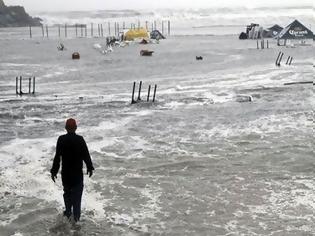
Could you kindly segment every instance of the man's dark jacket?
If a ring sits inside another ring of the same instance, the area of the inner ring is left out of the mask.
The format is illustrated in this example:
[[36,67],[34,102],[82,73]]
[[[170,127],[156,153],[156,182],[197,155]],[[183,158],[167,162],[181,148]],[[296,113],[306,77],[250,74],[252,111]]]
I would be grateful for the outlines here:
[[61,172],[63,185],[66,186],[74,186],[78,184],[83,183],[83,160],[85,163],[88,171],[92,171],[94,169],[87,146],[85,141],[82,136],[78,135],[74,133],[68,133],[59,137],[57,142],[56,151],[51,172],[52,175],[57,175],[58,171],[60,167],[60,157],[62,161],[62,168]]

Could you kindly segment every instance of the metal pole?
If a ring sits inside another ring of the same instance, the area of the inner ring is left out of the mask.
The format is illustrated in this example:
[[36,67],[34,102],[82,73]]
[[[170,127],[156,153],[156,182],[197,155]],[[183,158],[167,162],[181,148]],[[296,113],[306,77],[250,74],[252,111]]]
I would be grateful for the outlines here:
[[150,95],[151,85],[149,85],[147,98],[147,102],[149,102]]
[[155,85],[154,90],[153,98],[152,102],[155,102],[156,93],[157,87],[157,85]]
[[134,96],[135,90],[136,82],[134,82],[133,87],[132,93],[132,97],[131,104],[137,103],[134,101]]
[[140,81],[138,95],[138,99],[136,100],[141,100],[141,93],[142,81]]

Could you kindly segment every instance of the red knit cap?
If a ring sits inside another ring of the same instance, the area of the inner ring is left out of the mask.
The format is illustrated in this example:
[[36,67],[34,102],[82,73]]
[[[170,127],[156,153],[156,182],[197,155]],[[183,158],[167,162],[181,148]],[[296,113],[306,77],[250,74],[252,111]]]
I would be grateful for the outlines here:
[[65,127],[67,131],[75,131],[77,127],[75,119],[71,118],[67,120],[66,123]]

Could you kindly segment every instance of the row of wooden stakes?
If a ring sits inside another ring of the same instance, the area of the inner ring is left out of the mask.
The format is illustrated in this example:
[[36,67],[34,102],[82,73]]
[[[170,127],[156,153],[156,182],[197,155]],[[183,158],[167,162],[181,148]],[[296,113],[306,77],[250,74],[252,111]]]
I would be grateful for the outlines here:
[[[16,77],[16,93],[17,95],[30,94],[35,94],[35,77],[31,78],[32,77],[27,78],[23,78],[21,75],[20,77]],[[24,80],[28,80],[28,92],[23,92],[23,91],[22,87],[23,83]],[[32,86],[32,90],[31,92],[31,88]]]
[[[142,80],[141,82],[140,80],[138,93],[138,97],[136,100],[134,96],[135,94],[136,82],[133,83],[132,97],[131,104],[134,104],[143,100],[141,98]],[[155,83],[154,90],[152,101],[153,103],[155,102],[157,87],[157,86]],[[148,90],[147,97],[146,101],[149,102],[150,98],[151,85],[149,85]]]
[[[281,66],[281,61],[284,55],[284,53],[280,51],[277,57],[275,64],[277,66]],[[291,65],[293,58],[292,56],[288,56],[287,60],[286,61],[286,65]]]

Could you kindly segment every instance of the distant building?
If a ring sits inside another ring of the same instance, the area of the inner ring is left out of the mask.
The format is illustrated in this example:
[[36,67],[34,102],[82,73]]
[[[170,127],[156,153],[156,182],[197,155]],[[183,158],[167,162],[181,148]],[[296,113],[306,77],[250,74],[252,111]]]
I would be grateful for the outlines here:
[[294,21],[282,30],[276,37],[277,40],[278,38],[278,45],[280,45],[280,42],[283,41],[284,43],[285,46],[288,40],[298,40],[302,42],[306,42],[304,41],[308,39],[313,39],[314,35],[313,32],[297,20],[294,20]]

